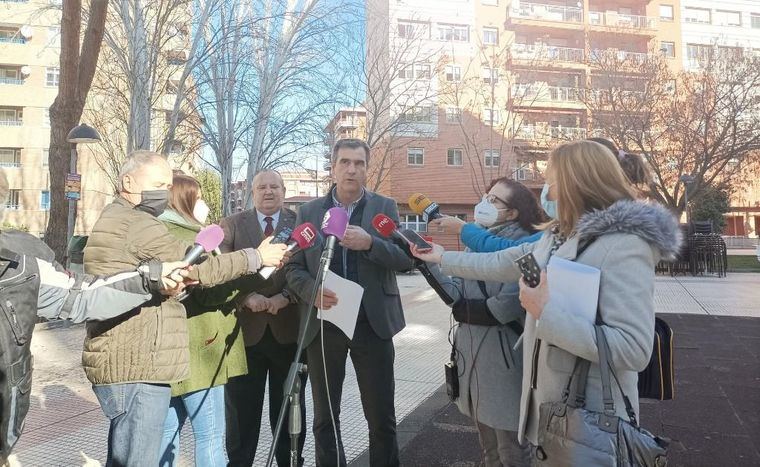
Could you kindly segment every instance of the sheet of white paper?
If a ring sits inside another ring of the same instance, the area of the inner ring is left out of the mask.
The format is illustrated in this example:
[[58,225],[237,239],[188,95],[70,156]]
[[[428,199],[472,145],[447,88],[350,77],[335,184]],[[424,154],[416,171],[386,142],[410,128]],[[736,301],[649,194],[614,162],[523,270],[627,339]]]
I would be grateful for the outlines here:
[[338,298],[338,304],[326,311],[318,310],[318,317],[332,323],[344,332],[349,339],[352,339],[357,321],[364,289],[358,284],[334,274],[332,271],[328,271],[324,281],[324,288],[328,289],[335,293]]
[[550,301],[558,306],[565,312],[577,314],[585,318],[590,322],[594,324],[597,309],[600,280],[600,270],[594,267],[567,260],[553,255],[547,267],[547,278],[549,286]]

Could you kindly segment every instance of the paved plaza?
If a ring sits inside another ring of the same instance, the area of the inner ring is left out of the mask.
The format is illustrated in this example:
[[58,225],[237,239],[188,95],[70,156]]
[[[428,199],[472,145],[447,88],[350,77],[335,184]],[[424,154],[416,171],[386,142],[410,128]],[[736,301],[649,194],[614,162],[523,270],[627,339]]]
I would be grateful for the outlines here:
[[[108,426],[81,368],[80,362],[84,327],[56,323],[52,325],[40,325],[34,336],[35,374],[31,409],[24,435],[16,449],[20,463],[25,466],[83,466],[84,455],[103,463],[105,459]],[[407,328],[395,338],[396,354],[396,409],[401,447],[413,447],[429,422],[425,417],[442,416],[456,417],[456,413],[439,413],[443,375],[442,366],[449,353],[447,337],[451,325],[448,310],[427,286],[419,274],[398,276],[406,312]],[[760,318],[760,274],[730,274],[727,278],[657,277],[655,309],[659,313],[677,313],[718,317],[735,316]],[[356,465],[366,464],[367,428],[362,412],[354,370],[348,363],[341,417],[346,455]],[[192,466],[192,441],[189,425],[183,434],[181,465]],[[266,413],[256,465],[263,465],[270,438]],[[718,376],[726,380],[748,376],[732,374],[742,366],[725,365]],[[308,433],[305,454],[307,465],[313,465],[313,437]],[[453,440],[466,433],[473,437],[474,432],[464,423],[455,429]],[[403,457],[407,465],[426,465],[408,455],[408,449]],[[710,416],[695,417],[688,422],[710,424]],[[307,389],[307,427],[311,426],[310,394]],[[760,336],[755,331],[760,320],[750,319],[752,338]],[[471,458],[477,459],[477,447],[467,444]],[[713,447],[724,441],[730,446],[733,439],[714,440]],[[749,382],[760,386],[760,378]],[[670,423],[680,426],[678,421],[670,419]],[[460,465],[475,465],[472,460]],[[712,324],[717,333],[721,326]],[[446,440],[433,441],[439,445]],[[719,341],[722,336],[712,336]],[[757,410],[757,397],[754,401]]]

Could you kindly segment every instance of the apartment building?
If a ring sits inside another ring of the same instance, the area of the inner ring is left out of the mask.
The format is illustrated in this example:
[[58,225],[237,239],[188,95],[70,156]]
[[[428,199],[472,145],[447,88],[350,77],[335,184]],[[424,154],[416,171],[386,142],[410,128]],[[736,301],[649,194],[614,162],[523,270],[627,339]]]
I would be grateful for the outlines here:
[[[424,220],[409,211],[406,205],[409,195],[421,191],[440,204],[443,212],[471,220],[472,208],[493,178],[507,176],[518,179],[538,191],[543,183],[541,175],[548,149],[563,141],[587,137],[593,130],[593,119],[582,99],[584,91],[602,77],[595,73],[595,59],[611,51],[621,59],[637,63],[653,53],[664,54],[675,69],[680,69],[684,52],[680,31],[682,8],[679,0],[368,0],[367,12],[368,50],[388,50],[388,61],[397,56],[392,49],[408,37],[420,41],[419,52],[412,57],[426,56],[425,63],[411,63],[387,89],[392,94],[402,80],[429,80],[435,92],[412,108],[396,108],[388,118],[413,121],[421,127],[413,136],[402,133],[408,143],[396,151],[383,191],[398,201],[404,225],[425,232]],[[432,232],[433,237],[450,247],[457,247],[456,238]],[[380,29],[384,34],[370,35]],[[371,41],[381,41],[373,48]]]
[[[60,30],[61,0],[0,0],[0,167],[8,177],[11,189],[2,218],[3,223],[28,229],[30,233],[43,237],[47,225],[50,203],[48,156],[50,137],[49,108],[55,99],[59,82]],[[82,175],[81,198],[79,202],[75,235],[86,235],[91,229],[105,205],[111,201],[113,193],[113,173],[104,173],[95,154],[102,155],[106,150],[103,144],[89,144],[78,147],[78,172]],[[93,125],[103,135],[127,131],[116,122],[96,122],[93,115],[106,104],[92,91],[82,118],[83,122]],[[182,154],[195,147],[191,142],[178,140],[170,152],[170,161],[178,161],[174,165],[192,171],[193,159]],[[162,99],[154,111],[155,129],[152,133],[157,139],[166,127],[164,113],[173,107],[173,99]],[[168,45],[173,51],[187,49],[186,41],[182,42],[179,34]],[[167,59],[181,64],[181,58],[167,53]]]
[[[716,50],[741,56],[749,53],[760,56],[760,1],[754,0],[681,0],[682,59],[684,69],[695,69],[699,67],[700,61]],[[731,201],[731,210],[726,216],[727,226],[723,233],[729,236],[743,237],[748,236],[757,238],[760,227],[760,174],[755,174],[744,187],[733,195]]]

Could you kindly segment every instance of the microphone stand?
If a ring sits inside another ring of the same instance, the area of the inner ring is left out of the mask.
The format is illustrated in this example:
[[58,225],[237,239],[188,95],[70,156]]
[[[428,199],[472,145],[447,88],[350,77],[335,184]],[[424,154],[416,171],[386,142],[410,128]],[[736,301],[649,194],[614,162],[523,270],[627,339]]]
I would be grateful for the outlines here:
[[290,407],[289,413],[290,457],[290,467],[298,467],[299,461],[298,447],[300,434],[302,430],[302,421],[300,411],[300,398],[301,384],[300,375],[307,372],[307,365],[300,362],[305,345],[305,339],[309,326],[309,316],[315,306],[320,290],[333,255],[331,248],[326,248],[321,255],[319,267],[310,298],[308,311],[304,325],[299,334],[296,353],[288,373],[283,389],[285,396],[281,405],[273,435],[273,439],[269,449],[266,466],[270,467],[273,465],[276,447],[279,435],[283,427],[286,410]]

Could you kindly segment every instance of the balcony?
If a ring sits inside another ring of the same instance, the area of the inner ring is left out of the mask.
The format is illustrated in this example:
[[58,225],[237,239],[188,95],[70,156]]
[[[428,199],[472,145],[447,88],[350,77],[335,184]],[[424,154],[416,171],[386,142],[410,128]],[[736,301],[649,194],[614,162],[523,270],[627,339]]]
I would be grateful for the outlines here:
[[566,23],[582,23],[584,16],[582,8],[564,6],[533,3],[521,3],[516,7],[512,8],[510,16],[514,18]]
[[18,127],[23,126],[23,120],[19,119],[1,119],[0,117],[0,127]]
[[622,14],[611,12],[589,11],[589,24],[593,26],[600,26],[615,30],[615,32],[623,32],[619,30],[628,30],[636,32],[644,32],[654,34],[658,23],[656,18],[646,16]]
[[643,64],[648,60],[654,57],[648,53],[609,49],[593,49],[590,54],[591,61],[603,61],[606,59],[616,60],[620,62],[627,62],[630,64],[639,65]]
[[529,105],[535,102],[568,103],[574,104],[582,102],[584,90],[580,88],[556,86],[551,86],[540,84],[518,84],[513,87],[513,94],[515,98],[522,101],[517,105]]
[[24,80],[19,78],[0,77],[0,85],[22,85],[24,84]]
[[554,46],[542,44],[522,44],[518,43],[513,45],[511,50],[513,59],[522,60],[530,60],[554,62],[561,62],[581,64],[585,63],[585,55],[583,49]]
[[340,118],[335,123],[335,130],[338,131],[342,129],[354,129],[358,127],[358,120],[353,118]]
[[547,124],[528,124],[520,127],[516,134],[516,138],[537,142],[549,140],[576,140],[586,138],[587,132],[586,128],[555,126],[550,126]]

